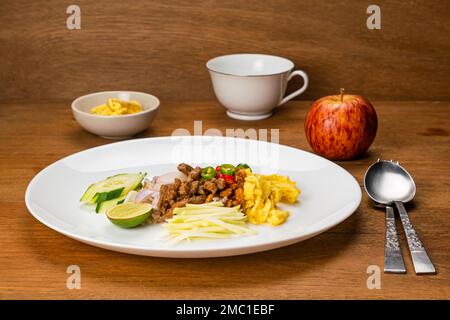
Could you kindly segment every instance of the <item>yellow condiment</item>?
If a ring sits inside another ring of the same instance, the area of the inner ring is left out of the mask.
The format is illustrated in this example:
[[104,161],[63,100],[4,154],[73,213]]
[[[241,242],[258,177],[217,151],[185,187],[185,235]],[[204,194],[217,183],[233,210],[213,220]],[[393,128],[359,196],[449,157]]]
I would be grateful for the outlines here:
[[124,101],[117,99],[108,99],[106,104],[99,105],[91,109],[90,113],[98,115],[107,116],[124,115],[137,113],[143,111],[142,105],[138,101],[132,100],[128,101]]
[[295,203],[301,191],[297,187],[295,182],[290,180],[287,176],[275,175],[265,175],[255,174],[247,170],[244,186],[244,196],[245,200],[244,211],[247,216],[249,222],[256,224],[268,223],[274,226],[284,223],[287,219],[289,215],[289,211],[284,211],[277,208],[277,203],[281,201],[289,203]]

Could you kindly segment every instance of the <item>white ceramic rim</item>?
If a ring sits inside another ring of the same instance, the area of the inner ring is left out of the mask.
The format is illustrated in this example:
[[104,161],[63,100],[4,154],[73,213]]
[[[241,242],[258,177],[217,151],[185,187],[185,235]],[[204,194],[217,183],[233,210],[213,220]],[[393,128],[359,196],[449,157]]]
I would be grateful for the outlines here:
[[[233,76],[240,77],[264,77],[282,74],[293,70],[295,65],[292,61],[286,58],[278,56],[265,54],[253,53],[238,53],[234,54],[231,54],[218,56],[211,59],[206,63],[206,66],[209,71],[212,72],[220,74]],[[259,75],[247,74],[243,74],[229,73],[221,71],[215,70],[214,69],[211,65],[211,64],[214,60],[218,60],[226,57],[235,56],[243,56],[241,55],[254,56],[263,56],[280,59],[284,60],[288,63],[290,64],[290,68],[286,69],[286,70],[274,73],[268,73]]]
[[[275,249],[295,243],[299,241],[303,241],[334,227],[348,218],[355,212],[361,203],[362,195],[360,186],[356,179],[347,171],[335,163],[310,152],[280,144],[283,147],[302,151],[323,159],[328,162],[338,170],[345,172],[354,182],[355,190],[357,190],[359,200],[344,214],[336,215],[336,212],[326,220],[331,222],[324,227],[323,222],[317,224],[315,228],[311,228],[308,233],[276,241],[270,243],[270,248],[261,250],[251,250],[251,248],[267,248],[267,244],[251,245],[245,245],[233,247],[235,253],[231,254],[226,254],[231,248],[226,248],[216,249],[213,255],[207,256],[195,256],[197,254],[211,252],[211,248],[179,249],[171,248],[171,258],[199,258],[234,256],[255,253]],[[40,218],[38,214],[33,211],[30,202],[30,190],[38,177],[40,175],[54,166],[68,158],[76,156],[81,153],[97,149],[107,148],[114,144],[125,144],[131,141],[146,140],[150,139],[155,141],[173,138],[170,136],[164,136],[162,137],[146,138],[122,141],[99,146],[80,151],[56,161],[42,170],[32,178],[26,190],[25,197],[25,204],[31,214],[39,221],[46,226],[66,236],[76,240],[108,250],[123,252],[130,254],[130,251],[136,251],[146,252],[150,251],[163,252],[164,250],[159,251],[145,246],[130,245],[118,244],[116,243],[112,245],[109,241],[98,240],[88,237],[78,235],[62,229]],[[158,257],[168,257],[167,255],[155,253],[151,254],[135,253],[134,254]],[[214,136],[215,139],[228,139],[231,137],[226,137]],[[231,138],[239,140],[249,140],[244,138]],[[264,143],[272,144],[273,143],[265,141]],[[189,257],[188,254],[193,254],[194,256]],[[173,256],[179,254],[178,257]]]
[[[114,91],[105,91],[95,92],[81,96],[72,101],[71,107],[74,112],[80,113],[89,117],[94,118],[104,118],[108,119],[121,118],[127,118],[134,117],[145,114],[158,109],[160,105],[160,100],[155,96],[151,94],[143,92],[136,91],[120,90]],[[88,98],[93,95],[111,93],[109,94],[122,93],[120,92],[129,93],[134,93],[146,95],[156,99],[156,103],[154,107],[151,107],[140,112],[132,114],[120,115],[114,115],[108,116],[92,114],[81,110],[76,107],[76,103],[83,99]]]

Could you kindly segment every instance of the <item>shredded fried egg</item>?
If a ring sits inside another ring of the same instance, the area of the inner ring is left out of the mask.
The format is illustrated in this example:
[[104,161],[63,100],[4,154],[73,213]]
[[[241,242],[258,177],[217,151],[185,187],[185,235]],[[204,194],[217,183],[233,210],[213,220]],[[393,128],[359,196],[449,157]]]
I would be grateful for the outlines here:
[[249,222],[256,224],[268,223],[273,226],[279,225],[285,222],[289,216],[289,212],[278,209],[276,204],[280,202],[295,203],[301,192],[294,181],[292,181],[286,176],[279,175],[275,174],[269,175],[254,174],[248,169],[244,185],[244,196],[245,200],[244,211],[247,216]]

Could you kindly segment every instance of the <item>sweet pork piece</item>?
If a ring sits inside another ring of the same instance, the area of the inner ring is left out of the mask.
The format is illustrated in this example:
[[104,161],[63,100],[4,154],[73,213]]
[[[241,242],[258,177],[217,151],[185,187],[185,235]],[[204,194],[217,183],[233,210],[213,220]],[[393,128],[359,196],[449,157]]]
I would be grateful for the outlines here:
[[166,214],[161,211],[157,209],[153,209],[150,219],[151,223],[161,223],[165,221],[167,217]]
[[216,184],[213,180],[209,180],[205,182],[204,182],[203,186],[205,190],[206,190],[212,194],[215,194],[217,192],[218,188]]
[[206,197],[206,195],[201,195],[199,196],[194,196],[189,199],[189,203],[194,204],[200,204],[205,203]]
[[189,201],[189,199],[187,198],[180,200],[174,203],[171,207],[171,209],[177,208],[178,207],[182,207],[186,205]]
[[177,169],[181,172],[188,176],[188,177],[187,181],[190,182],[198,180],[200,180],[201,176],[201,170],[203,170],[199,167],[198,166],[194,168],[188,164],[182,163],[178,165]]
[[196,168],[190,171],[188,175],[188,181],[191,181],[200,180],[201,176],[201,170],[203,170],[199,167],[196,167]]
[[182,182],[178,191],[179,196],[184,197],[189,195],[191,191],[191,183],[187,182]]
[[215,183],[218,189],[218,190],[222,190],[226,187],[226,183],[224,179],[220,178],[219,178],[215,180]]
[[234,205],[232,206],[239,205],[241,206],[241,209],[245,203],[244,193],[243,188],[239,187],[234,191],[234,199],[232,203]]
[[229,188],[222,190],[220,193],[220,197],[223,198],[229,198],[231,195],[233,191],[231,188]]
[[166,184],[161,186],[160,191],[160,195],[159,200],[157,205],[157,209],[165,213],[165,210],[169,207],[170,203],[170,202],[175,200],[178,194],[178,189],[180,188],[181,184],[181,180],[180,180],[176,178],[174,183],[172,184]]
[[200,181],[192,181],[191,185],[190,183],[190,188],[189,195],[191,196],[196,194],[199,186],[200,185]]
[[197,194],[201,195],[205,195],[205,192],[204,185],[200,184],[197,191]]
[[194,168],[189,165],[184,163],[180,163],[177,167],[178,170],[186,175],[188,175],[193,169]]
[[205,201],[205,203],[209,203],[209,202],[213,201],[213,200],[215,196],[215,195],[216,194],[212,193],[208,195]]
[[159,199],[157,205],[157,209],[161,211],[165,211],[166,203],[169,203],[166,200],[168,192],[168,185],[162,185],[159,192],[160,194]]
[[181,185],[181,180],[180,180],[176,178],[174,183],[172,184],[168,184],[167,186],[167,190],[165,200],[171,202],[169,201],[175,200],[178,194],[178,191]]
[[235,172],[236,185],[237,183],[238,187],[243,187],[245,180],[246,174],[245,169],[240,169]]

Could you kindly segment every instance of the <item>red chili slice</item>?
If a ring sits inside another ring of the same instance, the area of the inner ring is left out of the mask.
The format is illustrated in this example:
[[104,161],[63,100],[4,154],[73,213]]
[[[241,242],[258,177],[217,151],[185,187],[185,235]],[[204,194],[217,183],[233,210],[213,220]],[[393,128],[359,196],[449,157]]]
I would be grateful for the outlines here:
[[235,183],[235,177],[232,175],[223,174],[219,174],[218,177],[219,178],[220,178],[224,179],[227,184],[231,184]]

